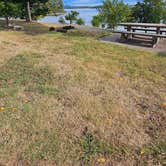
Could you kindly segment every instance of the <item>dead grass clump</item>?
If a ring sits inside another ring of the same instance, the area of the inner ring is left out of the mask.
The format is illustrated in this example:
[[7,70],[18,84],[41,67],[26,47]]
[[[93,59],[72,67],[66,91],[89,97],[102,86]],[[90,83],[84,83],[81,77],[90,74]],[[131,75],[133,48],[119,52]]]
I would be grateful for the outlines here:
[[99,38],[103,36],[110,34],[109,33],[105,31],[98,32],[96,31],[82,30],[71,30],[69,31],[68,31],[66,35],[68,36],[72,36],[73,38],[73,36],[80,37],[90,37]]

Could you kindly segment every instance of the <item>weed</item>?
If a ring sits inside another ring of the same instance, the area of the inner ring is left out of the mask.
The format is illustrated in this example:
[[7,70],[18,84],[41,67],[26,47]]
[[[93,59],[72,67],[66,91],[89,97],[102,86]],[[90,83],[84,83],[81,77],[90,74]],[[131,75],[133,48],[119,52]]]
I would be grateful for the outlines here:
[[82,150],[82,155],[80,159],[84,162],[83,163],[87,164],[95,157],[99,155],[105,155],[103,156],[111,155],[114,151],[113,147],[109,145],[108,145],[102,141],[101,141],[95,137],[92,133],[88,132],[86,132],[84,136],[83,137],[82,139],[81,137],[80,143]]
[[156,161],[156,162],[160,162],[162,165],[166,164],[166,142],[161,142],[157,143],[157,144],[152,146],[150,149],[150,151],[149,151],[152,156],[153,156]]

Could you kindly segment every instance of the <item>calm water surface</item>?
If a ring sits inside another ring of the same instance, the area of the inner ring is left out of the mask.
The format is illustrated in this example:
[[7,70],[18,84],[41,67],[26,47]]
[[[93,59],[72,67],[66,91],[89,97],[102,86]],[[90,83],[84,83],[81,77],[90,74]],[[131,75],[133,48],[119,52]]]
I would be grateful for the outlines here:
[[[94,16],[98,14],[98,13],[97,9],[92,9],[86,8],[88,9],[65,9],[65,10],[67,13],[73,10],[76,11],[78,11],[80,13],[79,17],[83,19],[85,23],[85,25],[91,26],[91,21],[93,17]],[[39,21],[39,22],[52,23],[58,23],[59,18],[63,16],[64,17],[66,15],[62,15],[62,16],[47,16],[43,18],[40,20]]]

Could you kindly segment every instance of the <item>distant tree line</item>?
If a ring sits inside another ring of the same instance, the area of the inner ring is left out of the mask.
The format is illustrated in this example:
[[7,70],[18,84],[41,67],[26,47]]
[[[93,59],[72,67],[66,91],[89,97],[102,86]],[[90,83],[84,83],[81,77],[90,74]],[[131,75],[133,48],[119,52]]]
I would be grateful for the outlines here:
[[137,2],[137,4],[133,6],[130,6],[126,4],[121,0],[104,0],[102,5],[101,8],[98,8],[99,13],[98,15],[93,17],[92,24],[94,26],[98,27],[100,26],[110,28],[112,29],[116,27],[118,23],[123,22],[132,22],[151,23],[162,23],[160,22],[166,23],[166,0],[144,0],[141,2]]
[[9,19],[12,18],[17,18],[26,19],[27,22],[30,22],[48,14],[55,14],[58,12],[64,11],[63,10],[63,4],[62,0],[0,0],[0,17],[4,17],[6,20],[6,24],[8,27],[9,23]]

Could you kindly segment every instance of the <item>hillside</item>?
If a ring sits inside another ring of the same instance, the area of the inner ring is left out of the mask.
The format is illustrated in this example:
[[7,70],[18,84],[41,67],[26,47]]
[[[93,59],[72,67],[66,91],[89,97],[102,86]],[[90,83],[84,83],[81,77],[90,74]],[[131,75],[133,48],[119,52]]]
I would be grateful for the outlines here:
[[[35,23],[29,24],[22,22],[16,23],[25,25],[25,32],[18,32],[10,31],[0,28],[0,165],[48,165],[67,166],[72,165],[76,166],[83,165],[97,166],[119,165],[127,166],[140,165],[164,165],[166,153],[166,135],[165,131],[166,117],[166,108],[164,103],[166,102],[166,55],[152,53],[100,42],[95,38],[99,35],[91,32],[73,31],[66,34],[48,32],[48,25]],[[4,23],[1,20],[0,25]]]

